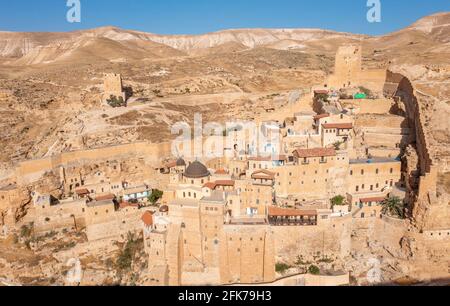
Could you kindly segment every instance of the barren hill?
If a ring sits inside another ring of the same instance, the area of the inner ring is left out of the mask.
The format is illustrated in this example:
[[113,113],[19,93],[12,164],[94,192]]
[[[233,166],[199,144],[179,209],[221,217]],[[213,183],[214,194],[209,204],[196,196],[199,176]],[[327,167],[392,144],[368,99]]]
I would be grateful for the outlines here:
[[[160,35],[111,27],[65,33],[24,33],[0,32],[0,91],[8,91],[7,98],[0,101],[0,114],[7,119],[0,122],[0,135],[3,148],[0,158],[3,162],[38,157],[60,151],[141,140],[162,141],[170,137],[168,126],[181,119],[190,120],[194,112],[199,111],[207,115],[212,120],[240,117],[250,119],[274,106],[281,107],[292,92],[308,89],[313,85],[321,83],[325,76],[333,71],[335,51],[340,45],[348,43],[363,44],[364,67],[386,68],[395,65],[443,104],[448,105],[450,94],[448,83],[450,76],[450,13],[440,13],[422,19],[402,30],[386,35],[374,37],[316,29],[250,29],[228,30],[200,35]],[[102,90],[102,77],[105,72],[122,73],[126,87],[132,88],[133,94],[131,109],[113,110],[101,105],[99,97]],[[440,140],[448,138],[440,106],[429,114],[434,114]],[[118,125],[114,118],[132,118]],[[128,111],[139,115],[130,117]]]

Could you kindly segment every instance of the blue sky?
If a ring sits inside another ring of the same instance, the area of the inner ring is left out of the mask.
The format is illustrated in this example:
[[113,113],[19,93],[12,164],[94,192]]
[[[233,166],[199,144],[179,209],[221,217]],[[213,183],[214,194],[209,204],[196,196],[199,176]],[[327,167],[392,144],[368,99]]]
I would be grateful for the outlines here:
[[414,22],[421,17],[438,12],[450,11],[450,0],[381,0],[382,8],[382,23],[369,23],[366,18],[367,11],[366,0],[127,0],[81,0],[81,23],[67,23],[66,18],[67,9],[65,0],[0,0],[0,31],[70,31],[111,25],[123,28],[162,34],[200,34],[224,29],[239,28],[320,28],[357,33],[376,35],[387,33],[400,29]]

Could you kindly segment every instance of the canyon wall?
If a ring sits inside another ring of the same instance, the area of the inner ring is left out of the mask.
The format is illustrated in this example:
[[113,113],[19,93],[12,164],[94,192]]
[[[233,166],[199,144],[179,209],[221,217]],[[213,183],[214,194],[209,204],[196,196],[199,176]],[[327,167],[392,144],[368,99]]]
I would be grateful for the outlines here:
[[421,231],[446,228],[450,228],[450,222],[448,216],[449,207],[443,198],[438,197],[436,191],[438,172],[437,164],[435,162],[429,141],[432,132],[427,129],[428,125],[424,109],[425,105],[425,97],[415,89],[408,78],[400,74],[388,71],[385,87],[385,94],[391,94],[397,102],[404,103],[407,119],[411,128],[412,137],[413,141],[409,144],[415,152],[415,158],[411,159],[406,158],[406,167],[413,170],[407,178],[407,196],[410,206],[410,215],[412,223]]

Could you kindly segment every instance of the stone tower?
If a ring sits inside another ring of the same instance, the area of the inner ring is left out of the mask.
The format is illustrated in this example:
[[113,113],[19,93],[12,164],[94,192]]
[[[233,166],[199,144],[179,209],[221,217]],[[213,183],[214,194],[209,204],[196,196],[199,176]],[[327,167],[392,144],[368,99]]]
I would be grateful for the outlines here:
[[362,47],[354,45],[344,45],[339,48],[336,54],[335,67],[335,73],[330,77],[329,81],[329,85],[332,87],[341,88],[353,86],[358,83],[361,75],[362,65]]
[[125,100],[126,100],[126,96],[124,90],[123,92],[122,78],[120,74],[116,74],[112,73],[114,74],[106,74],[104,78],[104,93],[103,98],[104,100],[108,99],[112,94],[112,96],[121,97]]

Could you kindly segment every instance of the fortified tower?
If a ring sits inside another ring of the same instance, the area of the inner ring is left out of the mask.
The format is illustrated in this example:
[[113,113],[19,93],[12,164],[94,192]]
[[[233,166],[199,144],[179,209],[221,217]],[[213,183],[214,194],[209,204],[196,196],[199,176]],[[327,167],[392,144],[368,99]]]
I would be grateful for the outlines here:
[[342,87],[348,87],[353,85],[358,82],[361,73],[362,67],[362,47],[354,45],[346,45],[340,47],[337,52],[336,56],[335,67],[334,81],[332,85]]
[[125,100],[126,100],[126,96],[124,91],[123,90],[122,82],[122,78],[120,74],[116,74],[112,73],[114,74],[106,74],[104,78],[104,91],[103,100],[109,99],[111,95],[117,97],[117,98],[121,97]]

